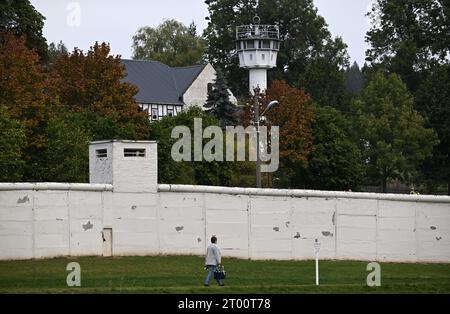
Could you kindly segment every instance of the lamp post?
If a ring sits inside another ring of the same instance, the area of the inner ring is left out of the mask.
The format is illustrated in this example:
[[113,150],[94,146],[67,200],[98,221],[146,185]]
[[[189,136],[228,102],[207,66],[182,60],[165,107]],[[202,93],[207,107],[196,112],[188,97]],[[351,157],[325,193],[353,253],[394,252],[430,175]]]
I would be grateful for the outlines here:
[[259,134],[260,130],[259,128],[260,124],[259,105],[260,89],[258,85],[254,90],[254,109],[257,128],[256,132],[256,186],[257,188],[261,188],[261,182],[260,163],[260,151]]
[[315,238],[314,246],[315,256],[315,266],[316,282],[317,287],[319,284],[319,253],[321,245],[317,238],[316,240]]
[[260,93],[261,93],[259,86],[257,86],[254,90],[254,110],[257,129],[256,132],[256,151],[257,149],[256,156],[256,186],[257,188],[261,188],[261,178],[260,151],[260,142],[259,138],[260,130],[260,121],[261,117],[263,117],[265,113],[269,111],[270,109],[279,104],[276,100],[270,102],[266,108],[260,116],[259,109],[259,99],[261,95]]

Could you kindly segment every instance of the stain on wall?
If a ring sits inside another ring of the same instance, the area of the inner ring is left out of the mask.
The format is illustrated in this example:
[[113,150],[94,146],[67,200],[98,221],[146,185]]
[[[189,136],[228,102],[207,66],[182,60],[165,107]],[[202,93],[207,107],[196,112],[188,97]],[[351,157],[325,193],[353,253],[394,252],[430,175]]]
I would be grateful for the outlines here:
[[93,225],[89,220],[88,223],[82,225],[82,226],[84,230],[85,231],[89,230],[93,228]]
[[19,198],[17,201],[18,204],[29,203],[30,201],[29,197],[28,196],[28,195],[24,196],[23,198]]

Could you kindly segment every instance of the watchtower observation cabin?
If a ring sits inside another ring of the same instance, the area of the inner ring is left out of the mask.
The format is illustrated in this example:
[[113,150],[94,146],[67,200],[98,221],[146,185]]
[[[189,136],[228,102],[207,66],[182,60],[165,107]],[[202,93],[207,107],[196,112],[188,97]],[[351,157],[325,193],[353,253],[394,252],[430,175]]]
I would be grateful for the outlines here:
[[238,54],[241,68],[249,69],[249,88],[251,93],[253,94],[253,89],[258,87],[264,92],[267,88],[267,70],[276,67],[277,56],[279,49],[280,38],[279,31],[279,27],[276,25],[259,25],[259,17],[254,18],[254,24],[239,26],[236,29],[236,50]]

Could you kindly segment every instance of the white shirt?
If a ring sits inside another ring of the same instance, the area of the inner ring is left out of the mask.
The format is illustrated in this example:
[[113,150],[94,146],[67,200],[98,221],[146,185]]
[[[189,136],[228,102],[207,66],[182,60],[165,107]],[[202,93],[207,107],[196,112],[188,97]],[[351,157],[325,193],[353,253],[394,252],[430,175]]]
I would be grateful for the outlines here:
[[221,253],[219,247],[215,244],[210,244],[207,249],[205,261],[205,265],[212,265],[216,266],[219,264],[221,264]]

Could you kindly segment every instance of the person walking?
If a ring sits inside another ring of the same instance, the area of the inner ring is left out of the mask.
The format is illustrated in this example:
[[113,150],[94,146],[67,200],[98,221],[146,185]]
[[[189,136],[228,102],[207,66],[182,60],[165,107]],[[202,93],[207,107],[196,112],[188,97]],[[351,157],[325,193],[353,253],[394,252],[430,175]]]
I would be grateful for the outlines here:
[[[217,269],[221,264],[221,253],[219,248],[217,245],[217,237],[212,235],[211,239],[211,243],[207,248],[206,256],[205,261],[205,267],[208,271],[208,273],[204,283],[205,286],[209,286],[210,282],[214,276],[214,274]],[[223,286],[225,284],[223,284],[221,279],[216,278],[216,280],[219,286]]]

